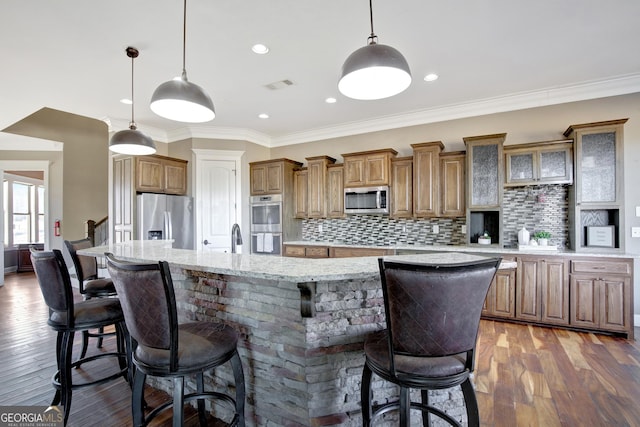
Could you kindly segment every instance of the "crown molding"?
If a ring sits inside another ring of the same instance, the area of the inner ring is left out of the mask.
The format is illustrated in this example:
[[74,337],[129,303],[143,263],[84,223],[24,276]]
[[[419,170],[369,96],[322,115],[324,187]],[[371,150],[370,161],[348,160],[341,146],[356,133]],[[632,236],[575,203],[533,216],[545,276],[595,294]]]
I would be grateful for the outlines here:
[[[151,127],[139,126],[140,130],[146,133],[156,141],[169,143],[191,138],[235,140],[243,140],[271,148],[387,130],[446,121],[525,109],[628,94],[640,92],[640,72],[607,79],[524,92],[438,107],[379,117],[371,119],[320,128],[274,137],[251,129],[209,126],[186,126],[169,131]],[[128,128],[129,122],[105,119],[110,131]]]

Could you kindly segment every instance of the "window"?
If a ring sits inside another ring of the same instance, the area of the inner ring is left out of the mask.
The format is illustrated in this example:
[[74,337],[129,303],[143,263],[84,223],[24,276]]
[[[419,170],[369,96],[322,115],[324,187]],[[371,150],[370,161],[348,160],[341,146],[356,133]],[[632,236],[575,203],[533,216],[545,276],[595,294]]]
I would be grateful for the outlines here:
[[5,246],[12,246],[25,243],[43,243],[45,226],[44,221],[45,197],[44,187],[41,182],[42,181],[6,174],[3,181],[4,201],[4,217],[5,221],[4,240]]

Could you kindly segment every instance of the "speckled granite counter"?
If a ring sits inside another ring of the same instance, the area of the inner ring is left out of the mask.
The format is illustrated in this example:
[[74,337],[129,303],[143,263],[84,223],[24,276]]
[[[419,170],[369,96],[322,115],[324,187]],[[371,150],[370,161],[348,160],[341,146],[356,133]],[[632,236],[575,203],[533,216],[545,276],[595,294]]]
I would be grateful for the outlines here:
[[[165,260],[170,263],[181,320],[225,321],[240,332],[239,352],[243,361],[247,391],[246,425],[275,426],[297,425],[310,426],[360,426],[360,379],[364,362],[362,348],[365,336],[384,327],[384,308],[376,257],[339,259],[301,259],[262,255],[210,253],[173,249],[165,242],[146,241],[104,246],[81,251],[85,255],[102,255],[108,251],[122,259],[147,262]],[[441,402],[441,409],[464,422],[466,417],[462,395],[459,389],[431,392],[433,402]],[[396,258],[426,262],[453,263],[475,260],[481,257],[460,253],[397,256]],[[226,367],[221,367],[205,381],[219,387],[233,387],[232,374]],[[382,401],[397,394],[397,389],[390,383],[374,381],[374,399]],[[214,413],[221,417],[228,415],[224,407],[214,407]]]

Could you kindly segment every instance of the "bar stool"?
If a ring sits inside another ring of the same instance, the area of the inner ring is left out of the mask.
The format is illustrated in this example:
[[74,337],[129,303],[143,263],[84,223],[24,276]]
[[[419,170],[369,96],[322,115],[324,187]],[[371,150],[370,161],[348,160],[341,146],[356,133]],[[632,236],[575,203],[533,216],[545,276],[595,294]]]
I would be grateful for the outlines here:
[[[238,333],[231,327],[222,323],[198,322],[178,324],[175,294],[168,263],[163,261],[151,264],[137,264],[118,260],[111,254],[106,254],[108,269],[118,293],[132,341],[132,359],[135,366],[132,401],[133,426],[144,426],[161,412],[173,405],[173,427],[183,426],[183,406],[185,402],[196,399],[201,426],[206,425],[204,397],[219,399],[234,408],[234,415],[229,425],[244,426],[245,385],[242,365],[237,349]],[[144,387],[147,375],[158,377],[168,377],[173,379],[173,400],[157,407],[144,417]],[[231,362],[235,385],[235,398],[223,393],[204,390],[204,372],[213,370],[227,362]],[[184,376],[195,375],[197,389],[195,393],[184,394]]]
[[[70,255],[76,271],[76,276],[79,283],[79,291],[83,296],[86,301],[92,298],[111,297],[116,295],[116,291],[111,279],[99,277],[96,258],[88,256],[78,255],[76,251],[89,248],[93,246],[89,238],[72,241],[67,240],[63,241]],[[86,331],[82,333],[83,343],[80,358],[85,357],[88,347],[88,342],[89,338],[98,338],[96,347],[101,349],[104,337],[112,334],[104,332],[101,328],[97,333]]]
[[[72,286],[68,270],[61,252],[57,250],[49,251],[38,251],[31,248],[31,259],[43,297],[49,309],[48,325],[57,333],[56,349],[57,371],[53,376],[52,382],[56,391],[52,405],[62,404],[64,409],[64,424],[66,425],[69,415],[73,390],[87,386],[100,384],[122,377],[128,380],[128,338],[120,301],[116,298],[100,298],[74,303]],[[72,363],[71,360],[74,334],[92,329],[103,328],[114,324],[116,331],[117,351],[102,353],[88,357],[84,357]],[[117,357],[119,370],[100,378],[82,383],[73,383],[71,371],[74,367],[103,358]]]
[[[400,426],[410,426],[410,409],[419,409],[422,413],[423,425],[430,425],[430,413],[453,425],[460,426],[459,422],[443,411],[429,404],[428,391],[461,386],[466,408],[468,427],[479,426],[478,406],[470,376],[474,368],[474,354],[482,306],[492,280],[500,263],[500,258],[491,258],[463,264],[434,265],[385,260],[381,257],[379,261],[387,328],[368,336],[364,345],[365,359],[361,387],[361,401],[364,426],[369,426],[378,417],[393,410],[399,410]],[[373,406],[371,384],[373,373],[385,380],[400,386],[399,400]],[[422,402],[411,402],[410,389],[420,389]]]

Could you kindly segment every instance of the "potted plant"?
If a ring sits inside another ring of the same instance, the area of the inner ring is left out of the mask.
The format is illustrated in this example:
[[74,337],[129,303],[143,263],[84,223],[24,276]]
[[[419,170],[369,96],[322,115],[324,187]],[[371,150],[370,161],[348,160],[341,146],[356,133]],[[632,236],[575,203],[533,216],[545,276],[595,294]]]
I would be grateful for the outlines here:
[[548,242],[551,237],[551,233],[546,231],[537,231],[534,236],[540,246],[547,246]]
[[487,245],[491,244],[491,237],[487,231],[485,231],[482,235],[478,237],[478,244],[482,244]]

